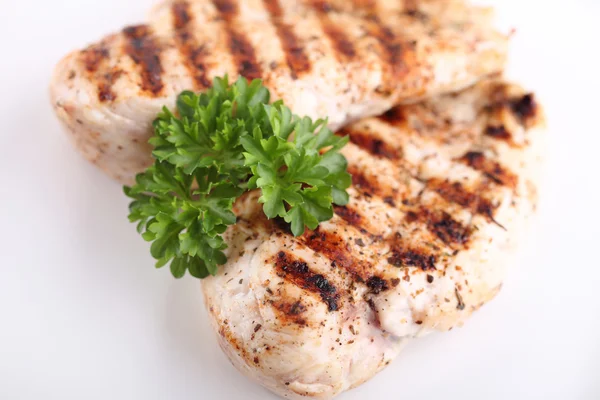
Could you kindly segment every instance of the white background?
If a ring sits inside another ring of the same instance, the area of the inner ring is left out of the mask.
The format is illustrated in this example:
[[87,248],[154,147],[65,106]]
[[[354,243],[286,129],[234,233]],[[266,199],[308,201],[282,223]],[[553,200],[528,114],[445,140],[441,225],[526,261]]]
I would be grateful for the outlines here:
[[[0,0],[0,223],[1,274],[0,279],[0,399],[272,399],[276,398],[238,373],[221,353],[207,323],[198,283],[191,278],[175,281],[167,269],[156,271],[146,245],[126,219],[128,202],[117,185],[82,159],[68,143],[49,106],[47,88],[52,68],[62,55],[128,23],[140,22],[151,4],[151,0]],[[509,76],[536,91],[546,107],[550,124],[546,175],[538,224],[498,298],[478,312],[464,328],[415,341],[390,367],[363,386],[339,397],[343,400],[375,398],[394,399],[600,399],[600,167],[600,59],[600,2],[596,1],[496,1],[501,24],[519,29],[512,46]]]

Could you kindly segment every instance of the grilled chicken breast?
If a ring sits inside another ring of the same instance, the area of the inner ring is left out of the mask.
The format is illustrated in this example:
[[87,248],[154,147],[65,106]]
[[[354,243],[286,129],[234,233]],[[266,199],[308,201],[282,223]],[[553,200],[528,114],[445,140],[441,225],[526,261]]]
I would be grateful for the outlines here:
[[216,276],[203,280],[204,298],[221,346],[236,367],[287,399],[328,399],[365,381],[388,364],[408,340],[433,331],[445,331],[459,325],[499,291],[514,248],[524,224],[536,206],[536,178],[543,138],[543,116],[534,96],[513,85],[497,80],[486,80],[469,89],[416,104],[397,107],[378,118],[363,119],[344,129],[352,141],[344,150],[353,178],[350,203],[336,209],[336,217],[295,239],[281,223],[266,220],[254,193],[235,205],[240,221],[226,232],[229,260]]
[[128,27],[82,50],[69,54],[57,65],[51,84],[51,99],[56,112],[79,150],[90,160],[115,178],[125,183],[132,183],[134,175],[152,162],[147,140],[151,133],[151,123],[162,106],[172,107],[179,92],[186,89],[201,90],[211,85],[212,78],[228,74],[233,80],[239,74],[251,79],[261,77],[275,98],[281,98],[296,114],[329,118],[330,126],[335,129],[352,120],[381,113],[399,103],[413,102],[424,97],[467,87],[485,76],[501,71],[506,60],[507,37],[492,29],[490,9],[469,6],[460,0],[301,0],[206,0],[166,1],[154,8],[146,24]]

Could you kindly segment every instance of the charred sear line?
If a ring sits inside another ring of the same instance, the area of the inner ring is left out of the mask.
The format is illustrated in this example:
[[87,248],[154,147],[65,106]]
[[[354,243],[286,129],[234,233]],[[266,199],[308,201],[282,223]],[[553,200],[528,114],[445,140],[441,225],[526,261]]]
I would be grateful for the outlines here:
[[238,29],[237,17],[239,10],[235,1],[229,0],[213,0],[213,3],[224,21],[224,25],[229,38],[229,48],[237,66],[238,73],[246,78],[250,80],[262,77],[262,70],[256,58],[255,52],[250,42],[245,36],[243,32]]
[[536,117],[538,107],[533,94],[529,93],[519,98],[510,100],[510,104],[511,110],[518,116],[522,123],[526,123],[532,119]]
[[383,50],[382,57],[385,62],[389,65],[393,74],[393,79],[397,79],[408,71],[405,64],[404,53],[405,47],[395,35],[390,28],[384,25],[379,17],[375,15],[371,15],[368,19],[367,32],[376,39]]
[[427,181],[427,187],[436,192],[443,198],[448,201],[456,204],[475,213],[483,215],[493,221],[493,213],[496,207],[487,199],[474,192],[469,191],[459,182],[451,182],[434,178]]
[[193,33],[194,29],[192,21],[193,19],[190,10],[190,4],[186,1],[180,1],[173,4],[172,10],[175,32],[176,45],[182,56],[183,61],[188,71],[193,78],[197,88],[206,88],[210,87],[211,83],[207,76],[207,69],[204,60],[204,56],[205,50],[203,45],[199,45],[195,39]]
[[378,192],[378,188],[373,184],[372,180],[365,175],[362,170],[349,166],[348,171],[352,177],[352,183],[355,188],[360,191],[370,196]]
[[378,118],[389,125],[396,126],[400,125],[406,121],[406,117],[402,106],[397,106],[387,111]]
[[459,160],[474,169],[482,172],[490,179],[494,182],[500,185],[506,186],[512,189],[516,188],[518,177],[503,167],[497,162],[486,158],[484,153],[472,151],[467,153],[462,157]]
[[341,134],[349,136],[351,142],[374,156],[391,160],[397,160],[402,158],[402,149],[396,148],[369,132],[346,129],[341,132]]
[[440,210],[431,210],[424,208],[414,211],[407,212],[405,219],[409,224],[416,221],[426,224],[428,230],[433,233],[444,243],[450,246],[463,245],[467,243],[472,232],[472,229],[464,226],[459,222],[453,219],[451,215],[444,211]]
[[106,73],[101,76],[98,81],[98,97],[101,102],[112,101],[116,100],[116,94],[112,91],[112,87],[116,81],[123,73],[123,71],[116,68]]
[[453,219],[448,213],[442,211],[442,212],[434,214],[428,221],[427,225],[429,230],[433,232],[442,242],[449,245],[453,244],[462,245],[467,242],[472,232],[470,228],[465,227],[461,224]]
[[339,26],[336,26],[332,19],[329,17],[329,13],[334,11],[330,4],[328,2],[320,0],[313,0],[312,5],[318,16],[323,31],[332,43],[336,58],[341,62],[345,62],[350,60],[356,56],[356,51],[353,44]]
[[192,19],[190,12],[189,5],[187,1],[180,1],[172,4],[172,10],[174,25],[174,29],[183,29],[187,27],[189,23]]
[[388,78],[387,84],[395,84],[394,80],[407,71],[404,58],[404,46],[389,27],[385,25],[377,14],[377,0],[352,0],[352,7],[363,12],[362,13],[366,31],[368,35],[376,39],[382,50],[381,57],[384,62],[389,65],[393,76]]
[[360,168],[351,165],[347,168],[352,177],[352,183],[355,189],[357,190],[367,197],[371,197],[375,195],[383,197],[393,196],[392,190],[379,183],[376,178],[366,175],[364,169]]
[[90,46],[82,51],[81,55],[83,64],[88,72],[93,73],[97,71],[103,62],[105,62],[109,57],[109,51],[107,47],[102,43]]
[[277,310],[278,310],[283,318],[280,317],[280,320],[283,319],[302,326],[306,326],[307,322],[304,316],[304,314],[307,310],[306,306],[299,300],[294,302],[288,302],[281,300],[269,300],[270,304]]
[[125,47],[125,52],[140,68],[142,90],[149,92],[155,96],[161,92],[164,86],[162,80],[163,69],[161,65],[160,57],[161,49],[152,34],[151,28],[146,25],[139,25],[125,28],[123,32],[127,40]]
[[[334,213],[339,217],[349,226],[356,228],[362,234],[369,238],[373,242],[381,241],[384,236],[370,232],[370,225],[366,218],[355,209],[349,206],[340,206],[334,205]],[[365,247],[366,244],[362,237],[356,237],[353,242],[360,247]]]
[[373,276],[367,280],[366,284],[372,294],[378,294],[383,291],[387,291],[389,288],[387,281],[377,276]]
[[404,0],[404,14],[417,19],[425,23],[429,18],[429,16],[419,8],[419,2],[415,0]]
[[339,296],[335,287],[321,274],[317,274],[310,270],[306,262],[295,258],[281,250],[276,257],[276,265],[279,271],[281,277],[308,291],[319,294],[321,298],[327,305],[329,311],[337,311]]
[[334,211],[336,215],[337,215],[350,225],[358,228],[362,228],[363,218],[361,214],[360,214],[354,209],[348,206],[334,206]]
[[490,125],[486,127],[485,134],[496,139],[500,139],[510,141],[512,140],[512,135],[506,129],[504,125]]
[[405,11],[405,14],[413,18],[415,18],[423,22],[424,22],[428,21],[429,17],[427,14],[417,9],[410,9]]
[[271,17],[271,21],[275,27],[283,50],[286,56],[286,61],[290,69],[292,78],[296,79],[302,74],[311,70],[311,64],[299,40],[290,26],[282,21],[283,14],[278,0],[262,0]]
[[430,270],[436,270],[435,265],[437,260],[435,255],[427,253],[427,252],[421,249],[416,249],[406,248],[401,245],[396,245],[391,248],[391,254],[387,259],[388,263],[396,267],[417,267],[425,271]]
[[363,282],[368,278],[369,272],[372,268],[372,265],[365,261],[353,257],[348,243],[341,237],[335,233],[324,231],[318,228],[316,230],[305,234],[302,238],[303,243],[312,250],[324,256],[331,261],[332,266],[342,268],[352,276],[355,281]]

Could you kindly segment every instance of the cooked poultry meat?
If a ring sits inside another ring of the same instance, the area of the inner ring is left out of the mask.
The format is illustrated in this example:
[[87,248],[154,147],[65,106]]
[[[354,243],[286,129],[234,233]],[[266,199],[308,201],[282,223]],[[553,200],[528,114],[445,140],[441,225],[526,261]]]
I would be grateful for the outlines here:
[[407,340],[437,330],[445,331],[459,325],[499,291],[516,242],[536,204],[536,178],[543,138],[543,115],[532,94],[525,93],[521,88],[498,80],[485,80],[472,88],[417,104],[397,107],[382,116],[358,121],[342,131],[350,136],[352,142],[343,150],[353,177],[350,205],[336,208],[336,217],[295,239],[281,223],[266,220],[253,193],[235,205],[240,221],[226,232],[229,262],[213,277],[203,280],[204,297],[220,344],[236,367],[283,397],[295,399],[311,398],[328,399],[367,380],[393,360]]
[[112,176],[125,184],[152,162],[148,140],[153,119],[163,105],[172,108],[177,94],[186,89],[204,90],[216,76],[262,78],[276,100],[281,98],[296,114],[327,118],[334,130],[361,118],[386,113],[379,117],[359,120],[341,131],[352,140],[344,149],[353,178],[350,204],[336,208],[336,217],[295,239],[278,220],[266,220],[255,193],[247,194],[235,204],[239,222],[226,231],[228,263],[214,276],[202,281],[206,303],[221,346],[237,368],[286,398],[330,398],[369,379],[393,359],[409,339],[437,330],[447,330],[458,325],[498,292],[524,222],[535,208],[537,167],[542,139],[543,115],[532,94],[492,77],[504,69],[508,38],[492,29],[490,9],[470,6],[461,0],[165,0],[154,8],[146,24],[129,27],[63,59],[57,67],[51,85],[51,102],[80,152]]
[[115,178],[125,183],[132,183],[134,175],[152,163],[148,141],[151,131],[151,123],[163,105],[172,107],[178,93],[186,89],[202,90],[210,85],[213,78],[227,74],[233,79],[239,74],[249,78],[262,78],[275,98],[281,98],[296,114],[329,118],[330,126],[335,129],[352,120],[382,113],[396,104],[416,101],[424,97],[467,87],[485,76],[501,71],[506,59],[507,37],[492,29],[490,9],[469,6],[461,0],[335,0],[327,2],[323,0],[286,1],[282,0],[172,0],[163,2],[152,11],[147,24],[128,27],[82,50],[71,53],[58,64],[51,85],[51,98],[56,111],[78,149],[90,160]]

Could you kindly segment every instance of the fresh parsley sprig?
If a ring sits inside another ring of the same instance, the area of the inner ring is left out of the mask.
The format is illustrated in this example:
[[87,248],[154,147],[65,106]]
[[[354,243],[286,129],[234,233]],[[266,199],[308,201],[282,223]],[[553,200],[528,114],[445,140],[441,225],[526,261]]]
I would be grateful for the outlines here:
[[247,190],[261,190],[260,202],[267,218],[281,217],[290,224],[292,233],[298,237],[306,228],[313,229],[333,216],[332,204],[345,205],[348,201],[347,189],[352,180],[347,171],[347,161],[338,151],[348,142],[347,138],[334,135],[323,120],[313,121],[309,118],[296,116],[280,101],[269,104],[270,94],[259,79],[249,83],[242,76],[231,86],[226,78],[215,78],[212,88],[204,93],[183,92],[178,96],[175,114],[165,107],[154,122],[154,135],[149,141],[154,147],[155,164],[137,176],[135,185],[123,189],[131,199],[129,220],[135,222],[144,239],[152,242],[151,254],[157,260],[156,267],[160,268],[169,263],[172,274],[179,279],[186,271],[198,278],[216,274],[218,266],[226,262],[224,251],[227,246],[221,235],[237,220],[232,208],[235,200]]

